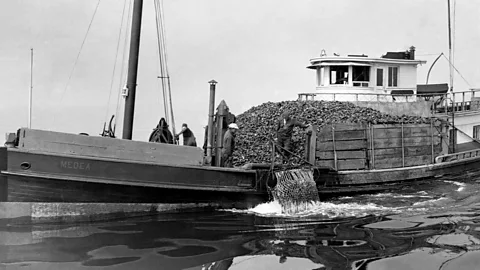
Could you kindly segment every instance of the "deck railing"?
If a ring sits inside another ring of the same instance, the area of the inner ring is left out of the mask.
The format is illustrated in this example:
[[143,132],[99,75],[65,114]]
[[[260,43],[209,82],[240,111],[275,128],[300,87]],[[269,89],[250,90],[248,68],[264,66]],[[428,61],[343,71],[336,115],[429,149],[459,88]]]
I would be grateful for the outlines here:
[[439,156],[435,158],[435,163],[440,163],[448,161],[461,160],[470,158],[479,157],[480,155],[480,149],[476,149],[478,150],[474,150],[456,153]]
[[307,100],[314,100],[318,98],[327,100],[338,101],[363,101],[386,102],[406,102],[431,101],[432,105],[431,109],[434,114],[443,114],[447,115],[452,112],[459,113],[463,113],[480,111],[480,89],[471,89],[467,91],[455,92],[451,95],[450,93],[440,94],[421,94],[399,95],[385,94],[363,93],[323,93],[319,92],[315,93],[298,93],[298,101]]

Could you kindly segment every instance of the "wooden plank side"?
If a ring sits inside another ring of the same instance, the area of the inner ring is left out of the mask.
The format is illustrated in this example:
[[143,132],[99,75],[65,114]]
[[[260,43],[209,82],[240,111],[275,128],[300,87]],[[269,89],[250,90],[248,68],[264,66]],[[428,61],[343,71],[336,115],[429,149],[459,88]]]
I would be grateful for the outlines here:
[[432,177],[438,173],[425,167],[415,168],[403,168],[395,170],[379,171],[369,171],[348,173],[340,174],[338,177],[338,181],[340,185],[365,184],[378,184],[391,182],[411,180],[416,179],[428,177]]
[[21,133],[19,147],[24,149],[44,152],[64,154],[71,154],[96,157],[105,157],[126,160],[145,161],[165,164],[192,165],[201,165],[203,160],[203,152],[201,148],[155,143],[134,141],[100,137],[79,135],[64,133],[39,130],[23,129]]
[[[380,149],[397,148],[402,147],[402,138],[393,138],[379,139],[375,138],[374,141],[374,148],[376,149]],[[412,137],[404,138],[403,141],[404,146],[427,146],[431,145],[431,139],[430,135],[425,137]],[[434,137],[434,145],[436,145],[440,144],[440,138],[438,137]]]
[[[337,151],[350,150],[363,150],[367,148],[367,144],[366,140],[353,140],[349,141],[341,141],[335,142],[335,148]],[[318,152],[331,151],[333,151],[333,143],[334,142],[331,141],[327,142],[321,142],[317,143],[317,157],[319,154]]]
[[[375,129],[380,129],[385,128],[383,129],[394,128],[401,128],[402,124],[398,123],[400,124],[379,124],[373,125]],[[403,127],[406,128],[430,128],[430,124],[424,124],[418,123],[420,124],[403,124]]]
[[[389,158],[375,159],[375,168],[378,169],[398,168],[402,167],[402,158],[400,157],[393,157]],[[415,156],[405,157],[405,167],[412,166],[417,166],[421,165],[430,164],[432,159],[431,160],[431,155],[423,155],[421,156]]]
[[[350,159],[348,160],[338,160],[337,163],[337,170],[341,171],[342,170],[360,170],[365,169],[366,165],[366,160],[364,159]],[[334,160],[318,160],[314,163],[318,166],[324,166],[334,168]]]
[[[374,130],[375,132],[374,136],[379,139],[384,138],[400,138],[402,137],[402,131],[401,127],[397,127],[395,128],[378,128]],[[430,136],[431,132],[430,127],[404,127],[403,132],[404,132],[404,136],[403,137],[407,138],[408,137],[415,137]],[[438,134],[438,132],[435,127],[432,130],[434,134],[434,136]]]
[[[404,149],[404,155],[407,156],[412,156],[431,155],[432,149],[431,145],[425,145],[423,146],[406,146]],[[385,149],[375,149],[375,153],[376,157],[380,158],[395,157],[401,157],[402,155],[402,148],[387,148]],[[441,145],[439,144],[434,146],[434,153],[437,154],[441,151]]]
[[[335,130],[335,141],[345,141],[361,139],[365,139],[365,131],[363,130],[353,130],[339,131]],[[330,132],[325,131],[321,133],[319,133],[318,140],[320,142],[333,141],[332,132],[330,129]]]
[[[365,159],[366,155],[365,151],[353,150],[351,151],[336,151],[337,157],[337,159]],[[332,151],[325,151],[323,152],[319,151],[317,155],[317,159],[323,160],[334,159],[334,152]]]
[[365,130],[366,126],[366,124],[358,123],[353,123],[349,124],[335,124],[334,127],[336,131],[340,131],[357,130]]

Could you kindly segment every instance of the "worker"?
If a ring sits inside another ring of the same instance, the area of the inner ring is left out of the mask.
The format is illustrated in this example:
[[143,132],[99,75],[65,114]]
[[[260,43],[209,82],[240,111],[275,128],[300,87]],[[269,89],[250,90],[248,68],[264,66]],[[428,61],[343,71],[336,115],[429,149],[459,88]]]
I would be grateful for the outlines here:
[[293,128],[296,126],[303,128],[306,128],[310,126],[309,124],[305,124],[298,121],[290,116],[291,113],[287,109],[281,116],[277,124],[277,145],[276,149],[282,156],[282,163],[288,163],[291,155],[292,149],[292,140]]
[[161,118],[158,125],[157,126],[152,132],[149,138],[149,142],[153,142],[162,143],[172,144],[174,143],[172,134],[168,128],[169,127],[165,119]]
[[183,145],[186,146],[192,146],[196,147],[197,146],[196,141],[196,139],[192,131],[189,129],[187,124],[183,122],[181,131],[177,134],[176,133],[175,137],[177,141],[179,137],[182,133],[183,135]]
[[233,153],[235,149],[235,139],[236,133],[239,128],[238,128],[237,124],[233,123],[232,123],[228,125],[228,129],[225,133],[223,138],[222,159],[222,167],[233,167]]

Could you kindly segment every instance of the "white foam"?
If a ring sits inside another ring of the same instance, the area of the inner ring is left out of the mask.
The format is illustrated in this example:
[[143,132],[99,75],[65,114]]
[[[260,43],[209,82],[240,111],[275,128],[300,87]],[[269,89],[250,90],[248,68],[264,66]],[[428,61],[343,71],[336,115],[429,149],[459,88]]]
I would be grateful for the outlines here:
[[[377,205],[373,203],[362,204],[360,203],[341,203],[337,204],[328,202],[313,202],[294,209],[282,209],[282,206],[276,201],[265,203],[263,203],[247,210],[243,210],[231,209],[226,211],[254,214],[264,216],[293,217],[320,216],[331,218],[357,216],[363,216],[371,214],[380,214],[394,213],[398,212],[399,208],[386,207]],[[293,211],[298,210],[300,211]]]
[[419,202],[414,203],[413,206],[423,206],[431,204],[437,204],[437,203],[446,199],[448,198],[445,197],[440,197],[442,198],[435,199]]
[[418,192],[423,195],[421,195],[411,194],[399,194],[387,193],[383,193],[371,195],[369,196],[374,197],[380,198],[382,197],[395,198],[430,198],[433,196],[424,195],[427,193],[422,193]]
[[444,182],[452,184],[459,186],[460,187],[456,190],[459,192],[463,190],[465,188],[466,184],[464,183],[459,182],[455,181],[444,180]]

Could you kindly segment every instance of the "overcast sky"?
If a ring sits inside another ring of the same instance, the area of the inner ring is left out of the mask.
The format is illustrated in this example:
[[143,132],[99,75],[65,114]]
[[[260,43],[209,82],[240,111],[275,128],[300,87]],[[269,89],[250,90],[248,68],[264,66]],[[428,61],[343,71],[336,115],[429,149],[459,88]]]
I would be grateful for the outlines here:
[[[306,68],[310,59],[318,56],[324,48],[328,54],[364,54],[377,57],[389,51],[406,50],[412,45],[416,46],[418,59],[426,60],[427,64],[419,68],[418,83],[424,83],[427,69],[440,52],[448,53],[447,14],[447,0],[315,0],[240,0],[164,0],[168,61],[172,85],[174,109],[178,131],[182,122],[187,122],[200,141],[203,136],[203,126],[207,124],[209,80],[218,80],[216,103],[224,99],[234,114],[239,114],[251,107],[265,102],[296,99],[298,92],[313,92],[315,88],[315,72]],[[98,0],[14,0],[2,2],[0,10],[0,76],[2,96],[0,100],[0,133],[13,132],[19,127],[27,125],[28,92],[30,81],[30,47],[35,49],[33,113],[32,127],[74,133],[85,132],[95,135],[100,133],[107,115],[115,113],[119,85],[118,64],[110,106],[108,102],[124,0],[102,0],[68,87],[67,82]],[[163,113],[162,97],[158,82],[158,63],[153,0],[145,0],[134,129],[134,139],[145,141]],[[463,0],[456,3],[455,38],[455,64],[472,87],[480,87],[480,0]],[[432,71],[430,83],[448,82],[448,63],[442,58]],[[459,91],[470,88],[459,75],[455,76],[455,89]]]

